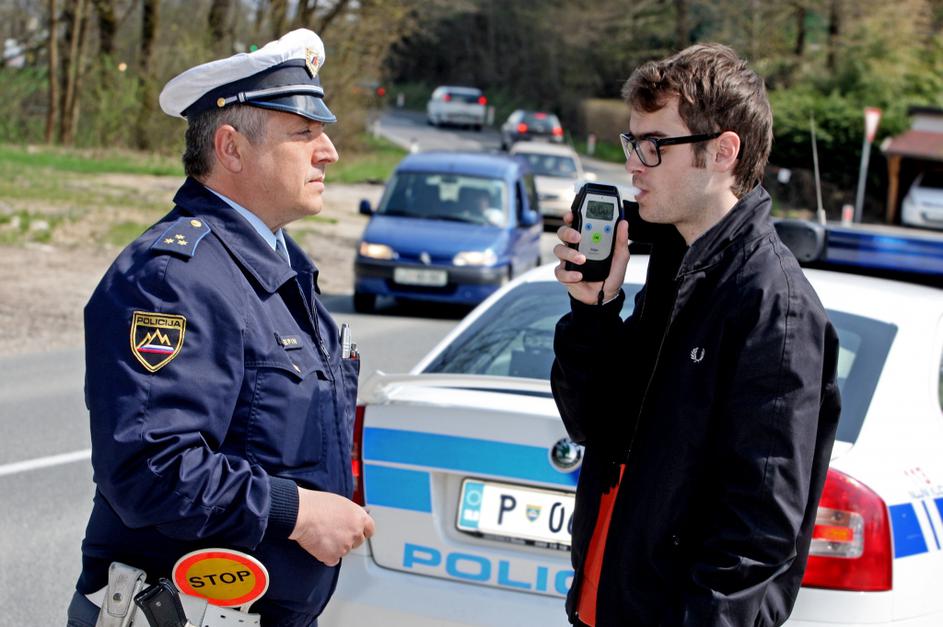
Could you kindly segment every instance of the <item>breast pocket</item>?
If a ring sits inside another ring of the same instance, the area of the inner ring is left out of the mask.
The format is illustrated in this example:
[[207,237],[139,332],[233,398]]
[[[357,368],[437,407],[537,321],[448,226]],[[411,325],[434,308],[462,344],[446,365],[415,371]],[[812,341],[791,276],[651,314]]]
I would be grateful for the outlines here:
[[270,471],[296,471],[315,466],[325,457],[326,446],[320,409],[325,391],[327,378],[323,371],[313,366],[304,367],[287,359],[246,365],[254,371],[254,385],[252,406],[247,427],[247,457]]

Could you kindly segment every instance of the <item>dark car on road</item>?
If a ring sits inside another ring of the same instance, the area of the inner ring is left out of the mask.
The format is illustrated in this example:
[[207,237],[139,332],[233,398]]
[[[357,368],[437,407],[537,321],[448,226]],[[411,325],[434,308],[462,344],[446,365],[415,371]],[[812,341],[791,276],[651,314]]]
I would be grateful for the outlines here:
[[562,126],[557,116],[551,113],[540,111],[517,110],[511,113],[501,128],[501,149],[507,151],[515,142],[529,140],[539,140],[562,143],[564,139],[564,134]]
[[362,236],[355,262],[354,308],[361,312],[372,311],[381,296],[467,305],[478,304],[514,277],[539,264],[542,224],[534,178],[525,162],[505,155],[472,153],[428,152],[407,156],[396,168],[375,211],[365,199],[361,204],[361,212],[373,215]]

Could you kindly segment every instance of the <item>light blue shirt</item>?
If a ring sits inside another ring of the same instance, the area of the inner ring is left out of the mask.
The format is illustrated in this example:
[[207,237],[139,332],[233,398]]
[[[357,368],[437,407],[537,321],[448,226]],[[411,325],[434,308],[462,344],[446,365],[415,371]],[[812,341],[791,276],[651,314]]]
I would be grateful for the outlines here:
[[283,247],[287,252],[287,247],[285,242],[283,228],[273,233],[271,229],[254,213],[222,194],[208,187],[206,188],[217,196],[238,212],[241,216],[247,220],[271,248],[276,251],[277,242],[281,241]]

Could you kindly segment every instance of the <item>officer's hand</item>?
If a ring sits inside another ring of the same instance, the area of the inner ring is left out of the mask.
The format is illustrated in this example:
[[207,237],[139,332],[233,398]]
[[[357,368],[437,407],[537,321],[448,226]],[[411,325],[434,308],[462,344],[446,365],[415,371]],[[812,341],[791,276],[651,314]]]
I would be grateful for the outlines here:
[[360,545],[374,533],[375,525],[371,516],[359,505],[341,496],[332,493],[308,490],[299,487],[299,510],[296,525],[289,539],[296,541],[305,550],[327,566],[334,566],[350,551]]
[[604,302],[614,298],[622,287],[629,258],[628,243],[628,222],[624,219],[617,224],[615,245],[609,276],[602,282],[582,282],[582,272],[566,270],[565,265],[566,260],[580,265],[586,261],[586,257],[576,249],[568,247],[568,243],[579,243],[581,234],[570,226],[573,220],[573,213],[568,211],[563,216],[565,224],[559,228],[557,234],[562,243],[556,245],[553,250],[554,254],[560,261],[555,270],[555,275],[558,281],[565,285],[573,298],[587,304],[597,304],[599,289],[604,288]]

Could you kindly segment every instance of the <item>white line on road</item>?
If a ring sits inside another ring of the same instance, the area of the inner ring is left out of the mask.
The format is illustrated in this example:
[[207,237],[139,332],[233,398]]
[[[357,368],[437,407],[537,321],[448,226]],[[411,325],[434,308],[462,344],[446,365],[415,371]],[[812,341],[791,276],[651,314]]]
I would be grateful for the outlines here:
[[90,459],[91,453],[91,449],[85,449],[68,453],[50,456],[12,463],[4,465],[0,465],[0,476],[11,475],[38,469],[66,464]]

